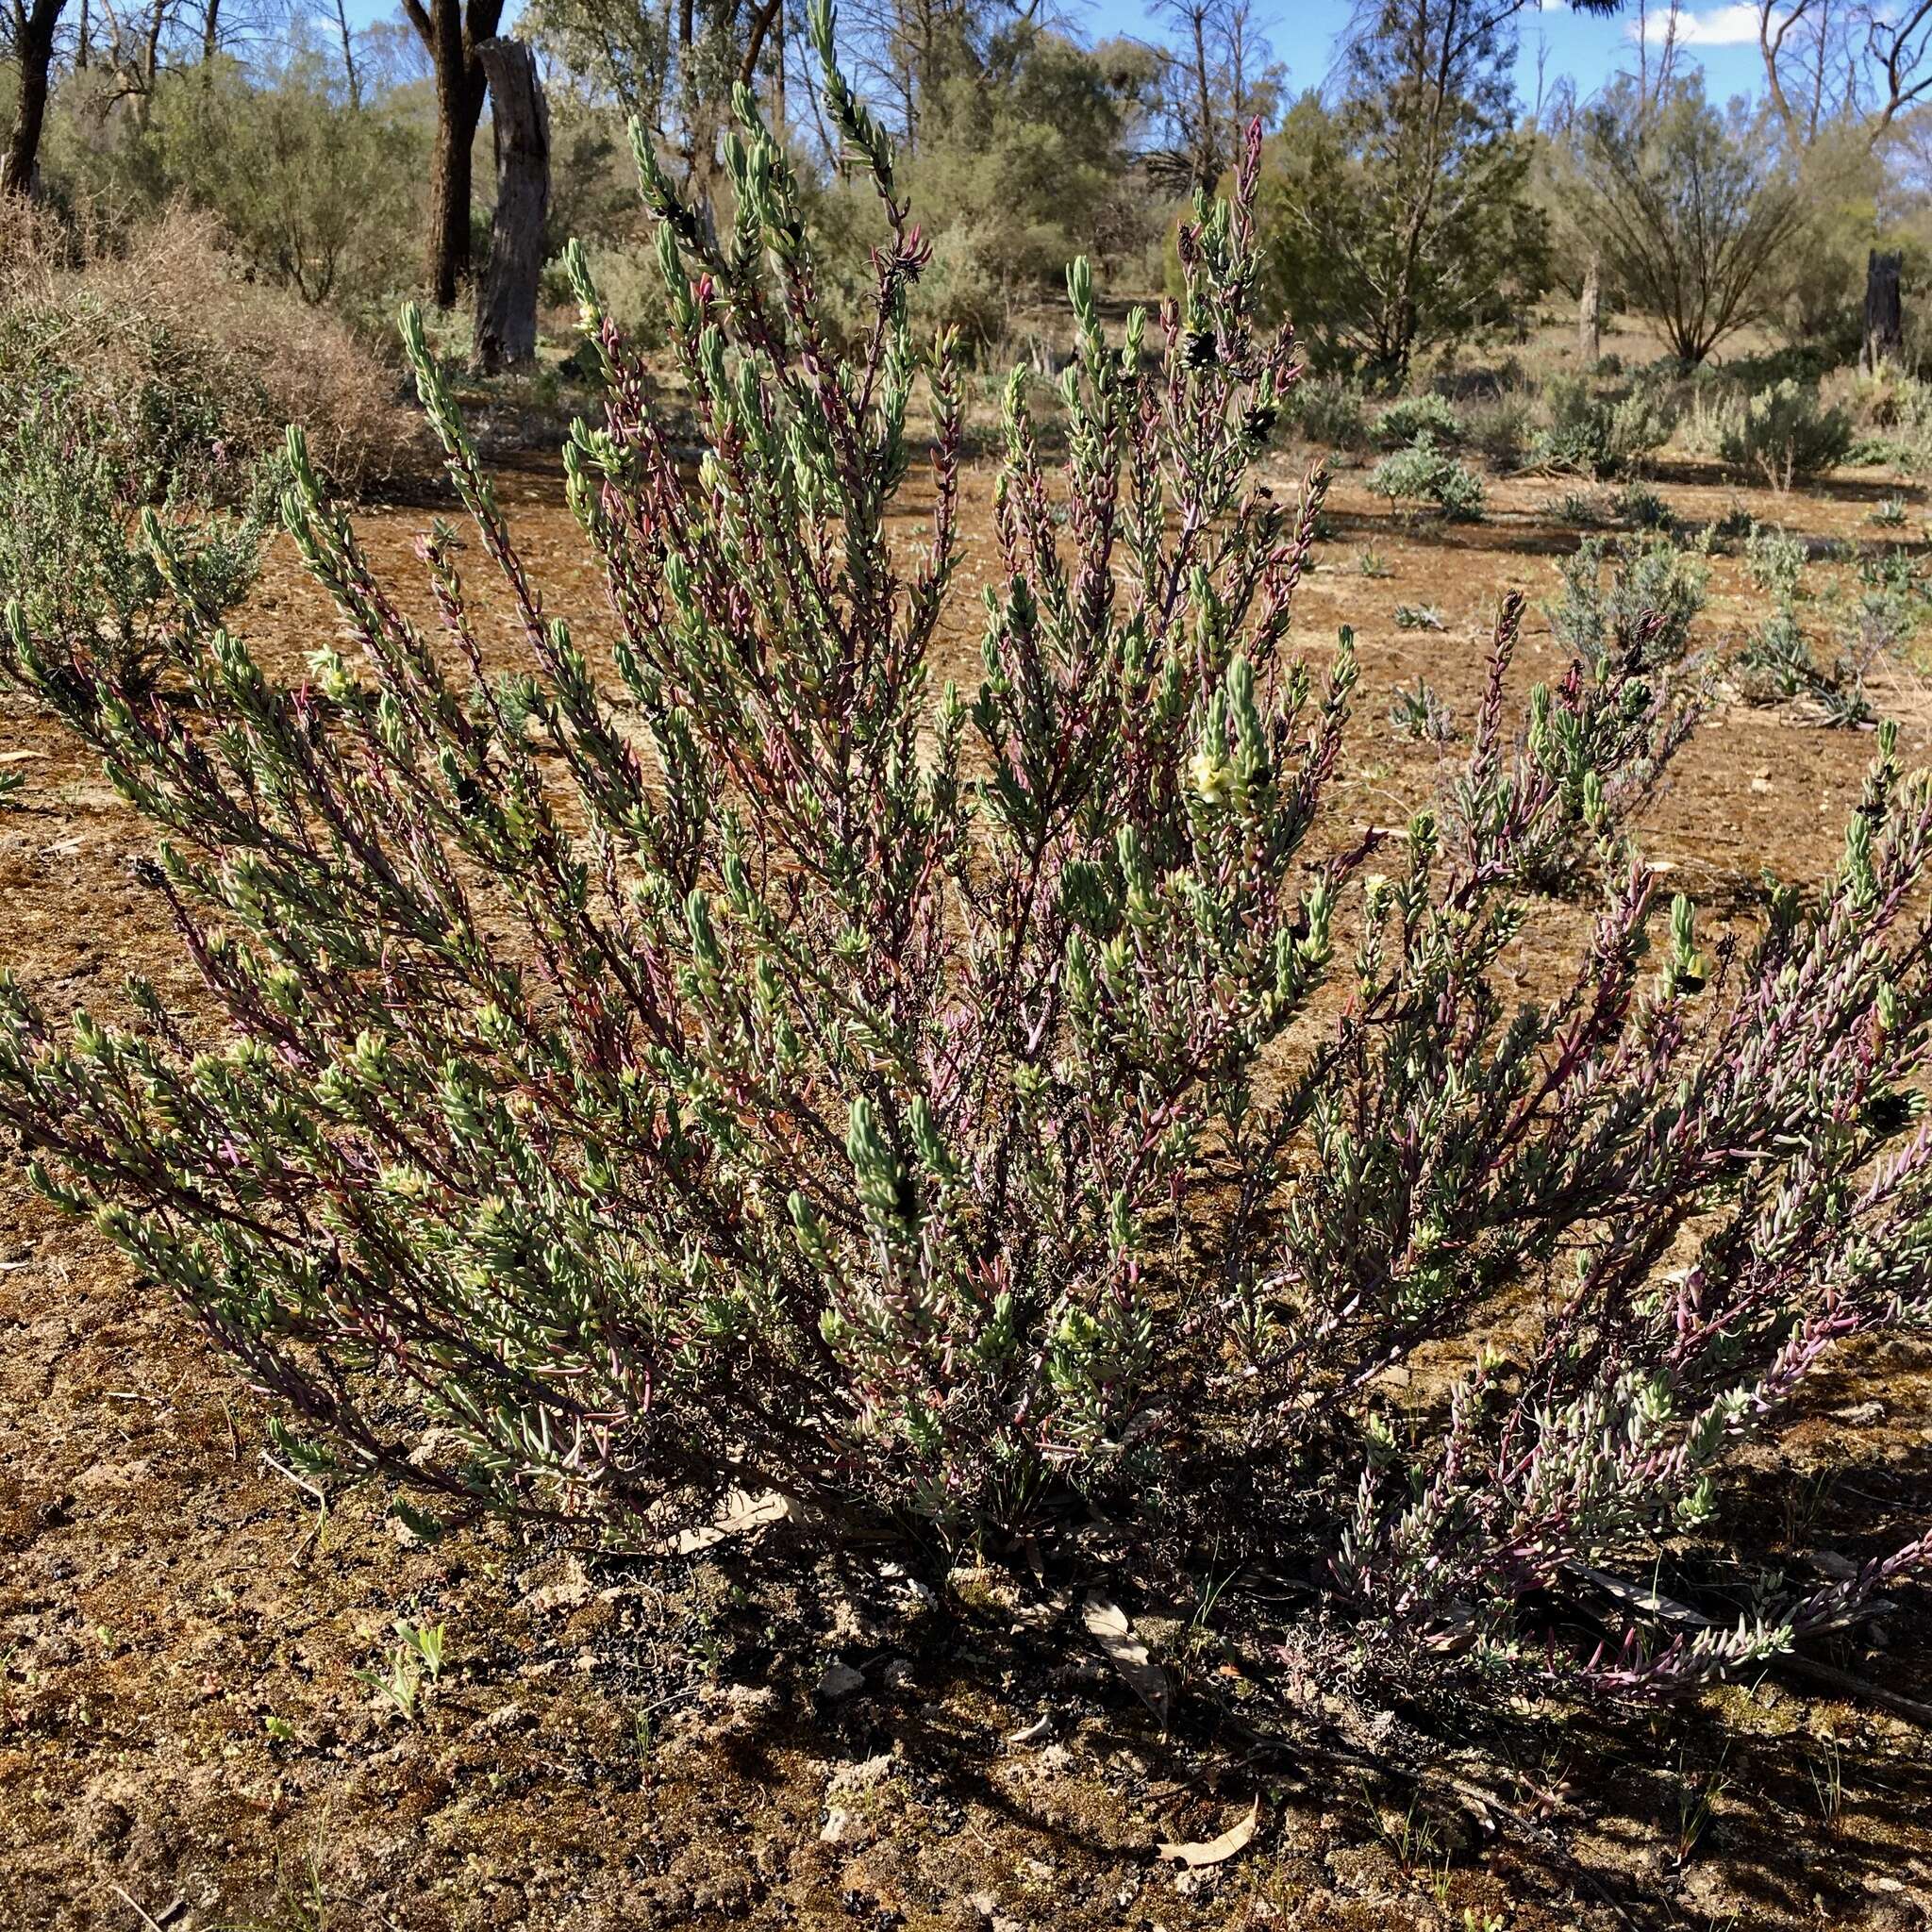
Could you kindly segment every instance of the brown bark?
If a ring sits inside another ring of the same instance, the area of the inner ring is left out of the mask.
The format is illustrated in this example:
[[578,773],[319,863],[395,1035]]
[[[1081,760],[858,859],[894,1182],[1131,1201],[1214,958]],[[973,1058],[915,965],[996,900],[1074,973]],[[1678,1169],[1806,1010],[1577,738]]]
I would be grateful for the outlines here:
[[766,41],[776,25],[779,32],[780,65],[779,92],[782,101],[782,75],[783,39],[781,16],[783,0],[766,0],[766,4],[755,11],[749,23],[745,50],[739,73],[739,80],[747,87],[754,85],[758,67]]
[[501,0],[403,0],[404,11],[429,54],[435,78],[438,122],[432,158],[431,207],[425,276],[438,308],[452,308],[471,267],[472,148],[487,91],[487,80],[475,49],[495,35],[505,1]]
[[513,39],[491,39],[475,50],[487,76],[491,108],[496,175],[496,200],[487,268],[478,289],[475,336],[477,365],[487,375],[531,360],[536,353],[538,292],[550,190],[550,140],[547,108],[532,51],[526,43]]
[[0,194],[26,195],[32,192],[49,93],[49,80],[57,26],[65,0],[35,0],[31,8],[14,6],[13,36],[20,71],[19,92],[13,122],[4,153],[0,153]]
[[141,66],[141,92],[137,103],[138,113],[144,121],[149,110],[158,81],[160,45],[167,24],[167,0],[154,0],[149,11]]

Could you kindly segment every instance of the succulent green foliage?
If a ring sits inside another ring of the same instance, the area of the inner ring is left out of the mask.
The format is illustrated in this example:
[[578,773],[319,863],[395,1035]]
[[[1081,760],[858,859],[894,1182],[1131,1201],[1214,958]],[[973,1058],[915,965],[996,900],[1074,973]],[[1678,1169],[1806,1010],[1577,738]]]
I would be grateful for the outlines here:
[[208,517],[206,504],[164,502],[160,513],[138,513],[141,487],[57,389],[49,389],[0,431],[0,601],[20,605],[46,676],[63,671],[80,686],[97,676],[137,691],[155,679],[186,616],[210,623],[241,602],[253,583],[263,527],[259,516]]
[[[1924,1317],[1932,1248],[1931,1140],[1913,1131],[1932,996],[1913,889],[1932,850],[1932,792],[1882,751],[1836,874],[1749,948],[1700,940],[1687,905],[1650,960],[1656,877],[1634,856],[1624,809],[1681,741],[1690,711],[1611,653],[1536,691],[1524,731],[1504,702],[1524,605],[1503,599],[1467,758],[1444,798],[1394,833],[1321,823],[1357,671],[1350,641],[1290,650],[1291,610],[1323,494],[1318,474],[1291,508],[1252,474],[1297,375],[1291,340],[1253,333],[1255,133],[1233,195],[1181,228],[1182,297],[1109,336],[1085,263],[1067,276],[1079,352],[1060,385],[1067,454],[1048,469],[1021,375],[1007,389],[976,684],[931,688],[959,553],[960,388],[949,342],[913,340],[907,297],[926,253],[898,192],[891,141],[839,78],[828,9],[812,16],[835,125],[875,184],[885,233],[865,352],[844,358],[822,332],[798,183],[745,92],[725,154],[737,211],[716,233],[678,201],[640,139],[675,357],[704,442],[690,465],[575,252],[569,262],[607,395],[566,449],[570,500],[605,565],[616,630],[612,678],[542,604],[415,316],[404,329],[424,404],[517,633],[518,661],[495,668],[449,530],[425,541],[435,628],[403,615],[291,437],[283,520],[355,642],[290,688],[192,601],[175,652],[185,706],[58,675],[21,608],[6,615],[12,671],[90,743],[162,839],[144,869],[226,1024],[192,1038],[143,984],[127,1029],[0,993],[0,1105],[51,1197],[102,1225],[273,1401],[292,1463],[636,1535],[658,1507],[705,1509],[745,1482],[958,1535],[1019,1532],[1095,1500],[1149,1544],[1200,1533],[1323,1572],[1395,1659],[1524,1657],[1517,1602],[1705,1512],[1727,1445],[1779,1415],[1833,1339]],[[1502,987],[1537,882],[1561,864],[1595,908],[1574,974],[1534,1000]],[[1484,1352],[1445,1417],[1395,1426],[1379,1374],[1425,1342],[1457,1348],[1510,1310],[1512,1358]],[[1619,1661],[1620,1682],[1724,1668],[1740,1649]],[[1750,1650],[1824,1613],[1807,1599]],[[924,541],[891,534],[917,501]]]

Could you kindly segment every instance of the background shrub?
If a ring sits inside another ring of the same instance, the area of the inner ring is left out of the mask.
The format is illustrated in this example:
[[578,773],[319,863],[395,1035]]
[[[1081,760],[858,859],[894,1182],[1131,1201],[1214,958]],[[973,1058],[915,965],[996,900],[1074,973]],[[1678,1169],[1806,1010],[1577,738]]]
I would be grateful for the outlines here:
[[1547,609],[1557,644],[1593,670],[1610,659],[1639,672],[1674,665],[1687,655],[1692,626],[1705,603],[1709,570],[1702,558],[1663,537],[1615,540],[1589,536],[1561,566],[1562,597]]
[[1782,527],[1754,524],[1744,544],[1744,572],[1751,584],[1769,593],[1781,605],[1789,604],[1797,596],[1808,558],[1804,541],[1786,532]]
[[1558,376],[1549,384],[1544,393],[1550,421],[1531,442],[1532,460],[1546,467],[1573,470],[1593,478],[1616,478],[1641,466],[1643,458],[1669,441],[1674,417],[1660,392],[1639,387],[1617,396],[1598,396],[1584,378]]
[[945,229],[933,242],[932,256],[914,293],[915,313],[927,329],[957,328],[964,343],[981,352],[1006,341],[1010,300],[997,275],[988,266],[988,252],[973,228],[958,225]]
[[16,602],[32,632],[82,679],[139,696],[150,684],[168,643],[183,622],[183,600],[193,606],[203,623],[215,622],[242,599],[253,581],[262,526],[254,515],[237,519],[208,516],[206,507],[175,490],[162,499],[162,514],[171,524],[192,516],[192,527],[178,533],[173,546],[175,583],[165,580],[152,547],[136,526],[137,508],[151,494],[152,475],[129,473],[109,452],[89,441],[85,412],[70,407],[58,386],[50,385],[11,422],[0,425],[0,601]]
[[1370,491],[1391,501],[1432,504],[1452,521],[1476,520],[1481,515],[1485,493],[1481,478],[1437,445],[1425,431],[1408,447],[1388,455],[1374,469],[1365,483]]
[[1816,387],[1787,378],[1754,394],[1724,423],[1718,448],[1724,461],[1736,467],[1755,469],[1775,489],[1788,490],[1796,478],[1811,476],[1843,460],[1853,434],[1850,420],[1841,408],[1823,404]]
[[1400,399],[1378,413],[1372,427],[1375,441],[1388,449],[1401,449],[1424,436],[1452,447],[1462,441],[1463,425],[1450,400],[1434,391]]
[[[635,245],[584,243],[581,250],[611,316],[639,348],[660,348],[668,339],[670,310],[662,279],[647,250]],[[559,308],[575,303],[564,255],[560,252],[544,266],[542,289],[546,302]]]
[[1352,451],[1366,447],[1370,439],[1366,403],[1359,386],[1341,377],[1304,375],[1291,392],[1288,402],[1297,429],[1307,441],[1332,450]]
[[1468,442],[1494,466],[1506,471],[1520,467],[1531,450],[1537,404],[1533,391],[1525,388],[1511,388],[1462,404],[1461,413]]
[[421,458],[421,427],[402,406],[394,376],[340,322],[282,289],[242,280],[209,217],[175,209],[119,242],[76,258],[45,231],[0,244],[0,411],[17,413],[58,396],[59,409],[84,418],[90,441],[146,496],[245,497],[253,488],[257,463],[292,423],[305,429],[318,472],[341,490],[362,490]]

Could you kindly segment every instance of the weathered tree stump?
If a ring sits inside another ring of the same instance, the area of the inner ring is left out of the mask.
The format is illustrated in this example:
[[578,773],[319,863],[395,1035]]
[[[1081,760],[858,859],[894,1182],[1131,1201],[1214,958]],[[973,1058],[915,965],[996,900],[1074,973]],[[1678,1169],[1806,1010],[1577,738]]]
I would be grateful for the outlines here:
[[1904,342],[1901,286],[1902,252],[1886,252],[1874,250],[1869,253],[1861,366],[1868,374],[1875,372],[1881,364],[1903,359]]
[[530,46],[516,39],[497,38],[482,42],[475,51],[489,80],[496,172],[496,200],[487,268],[476,291],[475,360],[482,373],[492,374],[532,360],[536,352],[538,293],[550,189],[550,138],[546,105]]
[[1579,359],[1586,370],[1595,369],[1600,358],[1600,261],[1598,256],[1591,254],[1579,298],[1577,327],[1577,341]]

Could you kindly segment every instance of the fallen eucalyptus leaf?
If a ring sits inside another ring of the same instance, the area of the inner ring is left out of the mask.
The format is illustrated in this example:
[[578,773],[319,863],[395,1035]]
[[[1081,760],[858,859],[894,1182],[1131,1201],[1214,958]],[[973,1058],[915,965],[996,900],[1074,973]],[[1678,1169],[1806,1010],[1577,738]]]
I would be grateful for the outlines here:
[[1255,1837],[1258,1817],[1258,1801],[1257,1797],[1246,1817],[1212,1840],[1186,1843],[1161,1842],[1156,1847],[1158,1857],[1178,1861],[1192,1870],[1224,1862],[1243,1849]]
[[1083,1607],[1083,1624],[1122,1677],[1156,1716],[1164,1729],[1168,1721],[1169,1689],[1165,1673],[1152,1661],[1144,1642],[1135,1636],[1129,1620],[1118,1606],[1097,1592],[1090,1592]]
[[754,1492],[734,1489],[726,1497],[724,1506],[709,1524],[679,1531],[674,1545],[677,1555],[694,1555],[725,1540],[788,1519],[794,1511],[790,1499],[775,1491]]

